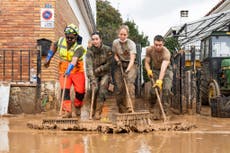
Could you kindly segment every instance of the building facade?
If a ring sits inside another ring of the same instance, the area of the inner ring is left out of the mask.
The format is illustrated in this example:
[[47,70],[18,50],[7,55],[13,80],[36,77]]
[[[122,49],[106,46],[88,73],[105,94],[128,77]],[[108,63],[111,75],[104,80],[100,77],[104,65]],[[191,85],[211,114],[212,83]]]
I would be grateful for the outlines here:
[[95,0],[67,0],[63,1],[55,0],[38,0],[40,1],[32,0],[22,0],[18,1],[10,0],[1,0],[0,3],[0,76],[0,82],[5,83],[10,83],[11,88],[10,92],[9,109],[9,113],[32,113],[46,109],[54,109],[58,103],[59,98],[58,69],[59,58],[57,54],[52,61],[50,67],[47,69],[42,66],[51,43],[57,41],[59,37],[64,35],[64,29],[68,24],[73,23],[79,27],[80,34],[83,38],[83,45],[86,49],[88,40],[90,39],[90,35],[95,29],[96,5]]

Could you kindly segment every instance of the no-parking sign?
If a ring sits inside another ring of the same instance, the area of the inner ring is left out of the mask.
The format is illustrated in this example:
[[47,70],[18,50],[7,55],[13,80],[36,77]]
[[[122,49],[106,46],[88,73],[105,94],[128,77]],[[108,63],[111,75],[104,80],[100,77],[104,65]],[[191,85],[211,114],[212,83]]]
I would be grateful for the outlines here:
[[54,28],[54,9],[50,8],[41,8],[40,14],[41,26],[43,28]]

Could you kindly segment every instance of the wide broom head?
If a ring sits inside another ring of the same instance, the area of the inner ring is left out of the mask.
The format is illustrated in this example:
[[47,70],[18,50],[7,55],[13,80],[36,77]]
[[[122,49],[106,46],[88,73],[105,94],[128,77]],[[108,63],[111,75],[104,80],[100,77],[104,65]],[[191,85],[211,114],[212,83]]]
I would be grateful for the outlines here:
[[46,118],[48,119],[43,119],[42,122],[42,124],[75,124],[79,121],[78,120],[77,118],[73,119],[75,118]]
[[151,125],[152,124],[151,117],[150,113],[148,112],[135,112],[131,113],[119,113],[115,114],[115,116],[116,126],[121,128],[128,127],[134,128],[139,131],[141,131],[140,128],[142,129],[143,127],[143,129],[147,126]]

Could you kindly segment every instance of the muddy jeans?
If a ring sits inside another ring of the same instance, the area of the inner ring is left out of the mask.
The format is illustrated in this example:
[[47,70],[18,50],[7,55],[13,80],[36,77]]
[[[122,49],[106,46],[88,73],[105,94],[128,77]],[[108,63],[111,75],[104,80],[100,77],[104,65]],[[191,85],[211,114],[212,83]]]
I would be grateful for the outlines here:
[[[119,113],[125,113],[129,111],[130,105],[127,99],[128,98],[127,95],[124,82],[123,77],[121,73],[121,70],[119,66],[117,66],[115,70],[115,71],[114,75],[116,88],[115,87],[116,93],[116,100],[119,111]],[[134,85],[137,75],[137,67],[138,66],[134,65],[133,66],[130,70],[127,75],[124,79],[126,79],[128,89],[131,99],[134,108],[135,100],[135,85]],[[125,71],[125,68],[122,69]]]

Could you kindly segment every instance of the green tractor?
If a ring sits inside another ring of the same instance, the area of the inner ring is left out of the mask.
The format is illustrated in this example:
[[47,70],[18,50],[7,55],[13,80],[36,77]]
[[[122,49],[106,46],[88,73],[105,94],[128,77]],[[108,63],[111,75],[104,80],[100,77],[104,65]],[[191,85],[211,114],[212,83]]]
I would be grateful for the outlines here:
[[201,42],[201,66],[198,72],[198,89],[199,103],[209,105],[211,106],[211,115],[215,117],[230,117],[230,32],[223,32],[217,31],[219,32],[212,32],[208,37],[204,38]]

